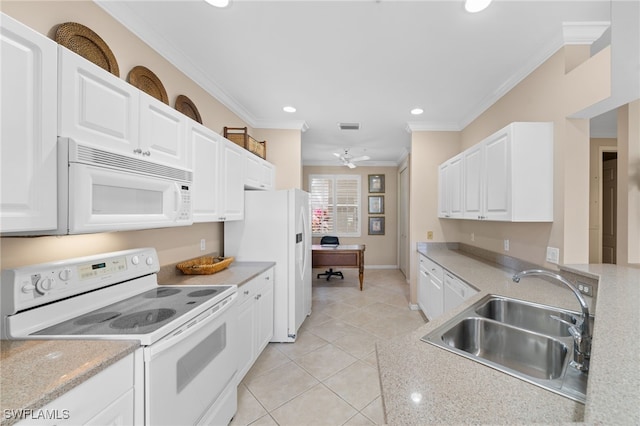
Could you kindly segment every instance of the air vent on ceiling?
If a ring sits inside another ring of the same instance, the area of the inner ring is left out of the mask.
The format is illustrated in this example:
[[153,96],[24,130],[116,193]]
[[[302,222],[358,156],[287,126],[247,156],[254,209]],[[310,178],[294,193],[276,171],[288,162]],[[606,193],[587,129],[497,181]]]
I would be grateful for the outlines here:
[[339,126],[341,130],[359,130],[360,128],[360,123],[339,123]]

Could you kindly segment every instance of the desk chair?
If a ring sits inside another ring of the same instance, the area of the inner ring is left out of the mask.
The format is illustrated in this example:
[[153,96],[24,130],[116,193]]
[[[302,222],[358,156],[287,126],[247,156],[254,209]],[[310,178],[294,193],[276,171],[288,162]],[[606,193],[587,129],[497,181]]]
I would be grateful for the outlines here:
[[[324,246],[339,246],[339,241],[338,237],[332,236],[325,236],[321,238],[320,244]],[[332,275],[338,276],[344,279],[343,273],[340,271],[335,271],[331,268],[323,273],[317,274],[318,280],[322,276],[326,276],[328,282]]]

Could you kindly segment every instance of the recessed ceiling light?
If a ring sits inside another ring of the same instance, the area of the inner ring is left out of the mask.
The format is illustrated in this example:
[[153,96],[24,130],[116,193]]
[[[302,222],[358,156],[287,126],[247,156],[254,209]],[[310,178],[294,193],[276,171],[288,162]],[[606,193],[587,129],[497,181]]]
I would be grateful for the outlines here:
[[466,0],[465,3],[465,10],[470,13],[474,13],[479,12],[487,8],[491,2],[493,0]]
[[205,0],[205,2],[216,7],[221,7],[219,8],[227,7],[229,4],[229,0]]
[[292,106],[285,106],[284,108],[283,106],[283,111],[290,113],[292,113],[296,112],[296,108]]
[[423,113],[424,112],[423,109],[419,108],[415,108],[411,110],[411,114],[415,115],[419,115]]

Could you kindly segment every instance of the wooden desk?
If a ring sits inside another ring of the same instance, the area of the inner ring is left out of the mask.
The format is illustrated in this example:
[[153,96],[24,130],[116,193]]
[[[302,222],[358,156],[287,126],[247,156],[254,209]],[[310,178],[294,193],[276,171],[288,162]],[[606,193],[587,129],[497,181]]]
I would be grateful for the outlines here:
[[332,246],[312,245],[312,268],[323,267],[335,267],[358,268],[359,272],[360,290],[362,291],[363,287],[364,257],[365,245],[344,245]]

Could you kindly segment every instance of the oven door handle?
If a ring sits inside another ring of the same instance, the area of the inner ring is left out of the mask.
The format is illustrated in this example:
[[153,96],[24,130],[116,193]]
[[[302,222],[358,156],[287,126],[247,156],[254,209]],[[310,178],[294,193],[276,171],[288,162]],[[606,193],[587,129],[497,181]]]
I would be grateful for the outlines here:
[[144,353],[144,358],[145,362],[151,361],[155,357],[162,353],[163,351],[172,347],[188,338],[202,328],[209,325],[221,316],[234,305],[238,293],[234,293],[223,301],[208,309],[186,324],[154,344],[150,345]]

